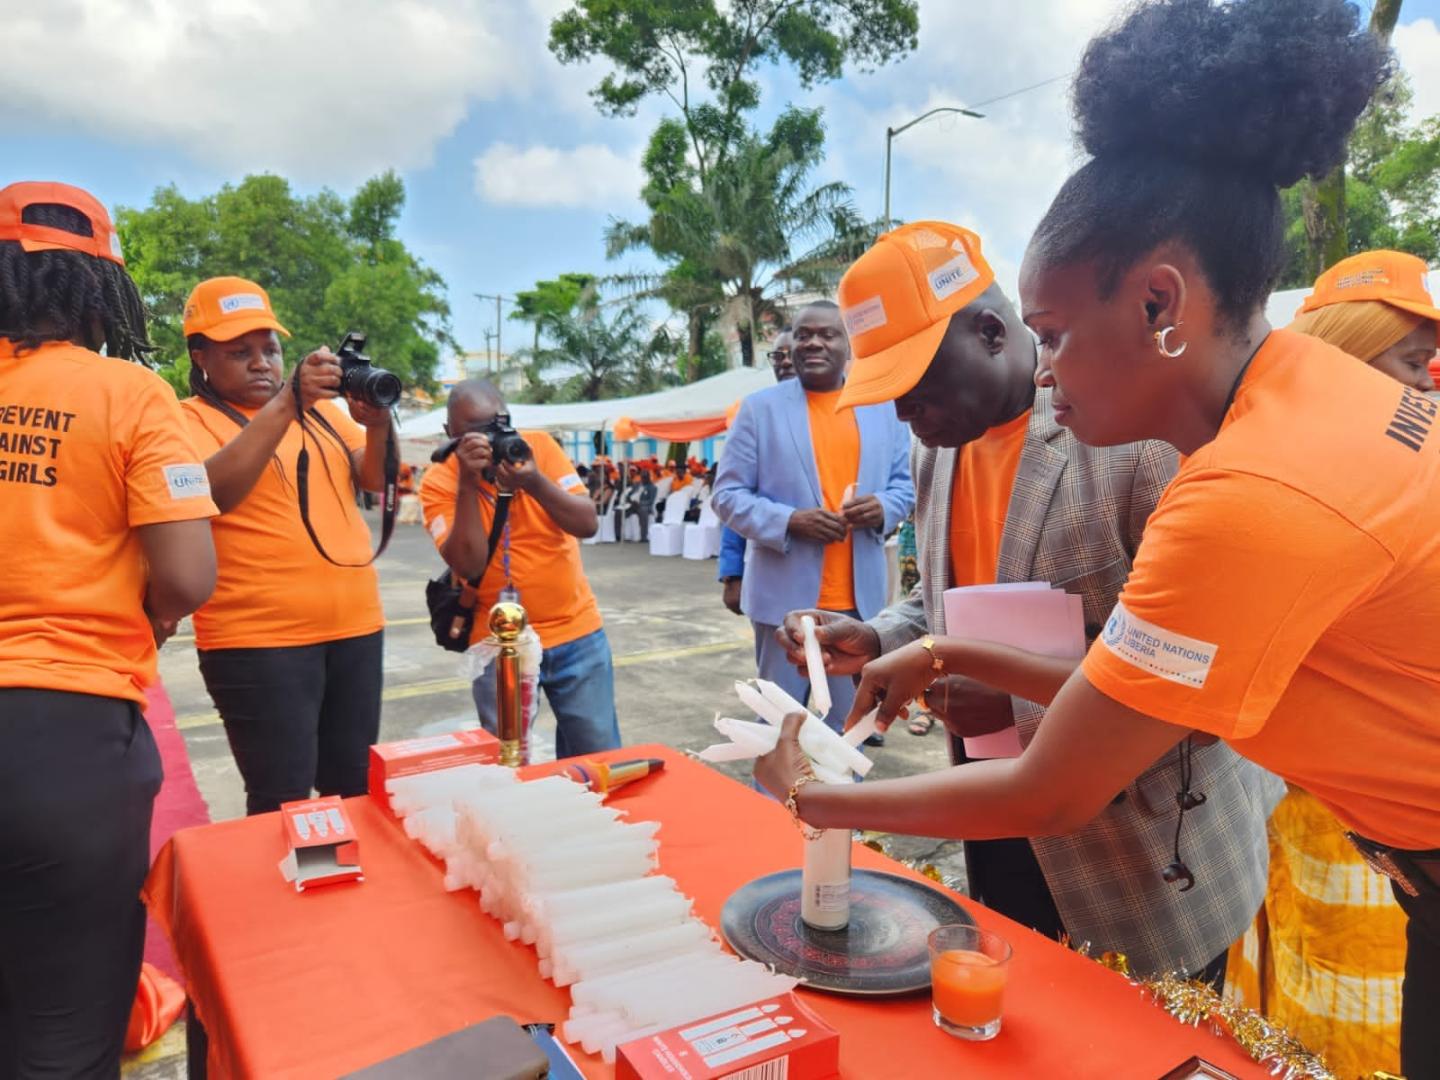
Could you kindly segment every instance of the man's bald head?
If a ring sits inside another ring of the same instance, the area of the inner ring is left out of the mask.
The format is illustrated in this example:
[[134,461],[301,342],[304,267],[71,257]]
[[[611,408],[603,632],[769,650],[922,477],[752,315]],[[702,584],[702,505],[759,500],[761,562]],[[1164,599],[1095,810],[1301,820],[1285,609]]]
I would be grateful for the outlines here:
[[483,428],[498,414],[507,410],[503,394],[489,379],[467,379],[456,384],[450,391],[447,402],[447,433],[452,437]]

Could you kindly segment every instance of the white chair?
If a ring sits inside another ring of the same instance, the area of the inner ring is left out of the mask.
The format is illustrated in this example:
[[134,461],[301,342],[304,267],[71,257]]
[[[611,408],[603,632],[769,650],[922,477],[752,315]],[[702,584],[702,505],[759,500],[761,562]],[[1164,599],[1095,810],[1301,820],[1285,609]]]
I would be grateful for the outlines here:
[[702,560],[718,556],[720,548],[721,530],[719,524],[711,525],[690,523],[685,525],[682,554],[684,558]]
[[650,554],[654,556],[667,557],[682,555],[685,525],[673,523],[651,524],[649,535]]

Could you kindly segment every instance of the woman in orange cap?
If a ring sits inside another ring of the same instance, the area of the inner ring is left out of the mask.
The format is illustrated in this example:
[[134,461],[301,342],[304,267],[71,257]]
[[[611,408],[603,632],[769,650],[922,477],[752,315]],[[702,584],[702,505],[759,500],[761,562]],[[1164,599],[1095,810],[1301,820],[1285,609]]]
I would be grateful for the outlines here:
[[91,194],[60,183],[16,183],[0,189],[0,506],[0,824],[0,1077],[113,1077],[119,1074],[121,1050],[141,968],[146,918],[138,896],[147,871],[152,805],[161,782],[161,760],[141,711],[156,673],[156,640],[209,597],[216,576],[209,520],[216,513],[199,456],[187,437],[173,391],[142,363],[151,352],[140,295],[127,273],[109,214]]
[[[384,621],[375,569],[370,564],[370,531],[356,504],[357,489],[380,491],[390,411],[351,398],[348,415],[337,406],[342,372],[335,356],[323,348],[307,355],[292,378],[284,375],[280,325],[265,291],[254,282],[226,276],[196,285],[185,306],[184,327],[191,360],[191,396],[182,403],[191,437],[207,456],[206,467],[221,515],[213,524],[220,575],[214,596],[194,617],[200,671],[219,712],[246,790],[247,814],[264,813],[311,794],[359,795],[367,790],[368,749],[379,733]],[[296,480],[301,447],[312,457],[307,500],[311,524],[326,554],[312,541],[301,515]],[[303,430],[297,419],[296,394],[308,418]]]
[[[1324,1056],[1332,1071],[1345,1076],[1399,1070],[1399,1008],[1405,952],[1405,916],[1381,877],[1371,873],[1333,815],[1318,799],[1293,785],[1270,820],[1270,890],[1255,926],[1230,953],[1232,984],[1249,1002]],[[1425,393],[1434,389],[1427,365],[1435,357],[1440,316],[1426,287],[1427,268],[1420,258],[1395,251],[1373,251],[1346,258],[1322,274],[1289,329],[1324,340],[1403,384]]]
[[[1436,403],[1310,336],[1269,327],[1262,310],[1283,263],[1284,216],[1278,190],[1340,164],[1353,123],[1390,72],[1390,56],[1345,0],[1148,0],[1088,45],[1075,80],[1074,109],[1090,160],[1066,181],[1031,239],[1019,279],[1025,320],[1040,340],[1038,383],[1051,388],[1056,420],[1092,446],[1160,438],[1187,456],[1152,516],[1120,599],[1082,664],[1056,691],[1043,724],[1021,756],[918,777],[858,785],[811,784],[792,731],[756,772],[808,824],[982,839],[1064,833],[1088,821],[1150,763],[1199,735],[1223,738],[1238,752],[1311,793],[1340,819],[1371,866],[1386,873],[1409,920],[1401,1040],[1406,1075],[1440,1077],[1440,801],[1440,442]],[[924,639],[869,665],[854,702],[857,716],[877,706],[886,723],[978,644],[960,639]],[[1207,820],[1203,792],[1183,790],[1179,801],[1196,828]],[[1183,836],[1164,876],[1181,888],[1194,876],[1183,860]]]

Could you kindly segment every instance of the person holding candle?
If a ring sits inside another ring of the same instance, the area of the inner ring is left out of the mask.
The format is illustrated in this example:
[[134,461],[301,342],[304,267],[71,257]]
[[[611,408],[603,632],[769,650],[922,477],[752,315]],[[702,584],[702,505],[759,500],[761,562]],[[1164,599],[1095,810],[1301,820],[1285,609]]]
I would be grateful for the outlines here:
[[[774,635],[788,611],[809,607],[867,618],[877,613],[887,600],[884,539],[910,511],[915,497],[908,466],[910,434],[887,405],[836,411],[850,361],[850,345],[836,304],[821,300],[799,311],[791,329],[797,378],[746,396],[723,449],[712,505],[720,519],[753,544],[742,587],[742,605],[753,625],[759,676],[778,684],[800,702],[807,701],[811,683],[796,672]],[[835,728],[844,720],[855,688],[849,675],[829,679],[832,706],[826,719]]]
[[[747,542],[744,537],[727,526],[723,526],[718,564],[718,577],[722,585],[722,601],[727,609],[736,615],[743,615],[741,596]],[[782,383],[795,377],[795,369],[791,359],[792,326],[787,323],[775,338],[768,353],[776,383]],[[741,404],[738,400],[727,414],[727,428],[732,425]],[[717,477],[719,464],[717,460],[715,471]]]
[[[1174,449],[1156,441],[1087,448],[1051,418],[1050,393],[1035,387],[1037,347],[995,279],[976,233],[944,222],[917,222],[887,233],[848,270],[838,288],[843,313],[852,317],[854,359],[841,407],[889,402],[920,443],[912,457],[921,570],[919,587],[905,600],[865,622],[812,610],[788,614],[778,637],[793,663],[804,666],[801,619],[816,618],[827,672],[845,675],[928,634],[945,633],[944,592],[948,587],[1045,580],[1083,597],[1087,640],[1098,634],[1127,576],[1145,524],[1177,467]],[[1281,792],[1279,782],[1221,745],[1194,749],[1192,786],[1208,799],[1195,813],[1196,837],[1188,856],[1197,884],[1183,892],[1157,872],[1172,860],[1182,753],[1162,755],[1085,827],[1066,834],[966,842],[967,880],[972,897],[1049,937],[1089,941],[1096,950],[1124,952],[1137,975],[1185,971],[1219,983],[1228,947],[1244,930],[1262,901],[1266,877],[1265,819]],[[1018,725],[1022,741],[1033,737],[1045,710],[1027,699],[995,689],[983,663],[935,681],[923,700],[949,729],[952,762],[968,761],[962,741]],[[1032,655],[1033,676],[1042,683],[1069,673],[1076,662]],[[878,304],[888,313],[884,326],[866,327],[862,316]]]
[[[1405,917],[1382,877],[1370,873],[1358,851],[1345,839],[1343,828],[1319,800],[1298,786],[1292,787],[1270,820],[1271,860],[1269,895],[1252,931],[1232,949],[1233,988],[1249,1003],[1319,1052],[1338,1075],[1360,1075],[1378,1069],[1399,1071],[1399,1007],[1405,950]],[[1427,394],[1435,389],[1427,366],[1436,353],[1440,314],[1426,286],[1427,269],[1421,258],[1395,251],[1368,251],[1342,260],[1321,274],[1289,329],[1325,341],[1406,386]]]
[[[1094,157],[1067,180],[1031,240],[1021,271],[1022,315],[1041,343],[1037,384],[1050,389],[1056,420],[1092,446],[1164,438],[1187,457],[1150,521],[1123,595],[1079,670],[1055,683],[1045,721],[1021,757],[835,791],[806,781],[791,737],[756,767],[763,785],[783,794],[798,786],[795,806],[809,824],[976,838],[1069,832],[1092,819],[1127,782],[1195,732],[1224,739],[1245,756],[1309,791],[1337,815],[1371,866],[1386,873],[1408,918],[1401,1066],[1409,1076],[1440,1076],[1440,1029],[1432,1020],[1440,986],[1440,668],[1440,446],[1434,402],[1311,337],[1268,327],[1262,309],[1283,260],[1283,216],[1277,188],[1327,172],[1342,160],[1350,129],[1391,68],[1386,47],[1359,27],[1356,8],[1339,0],[1150,0],[1088,46],[1076,78],[1075,107],[1083,142]],[[887,724],[943,670],[963,670],[979,647],[972,641],[939,639],[898,650],[866,667],[851,717],[877,706]]]

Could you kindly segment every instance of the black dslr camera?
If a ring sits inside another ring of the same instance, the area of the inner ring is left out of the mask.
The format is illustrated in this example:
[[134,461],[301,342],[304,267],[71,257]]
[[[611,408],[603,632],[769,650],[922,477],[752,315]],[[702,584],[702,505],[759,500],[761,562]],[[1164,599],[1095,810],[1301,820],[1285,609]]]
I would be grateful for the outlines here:
[[[490,442],[493,463],[498,463],[520,464],[530,459],[532,455],[530,447],[511,425],[509,414],[501,412],[483,426],[472,429],[475,433],[484,434]],[[458,436],[451,439],[431,454],[431,461],[442,463],[454,453],[462,436]]]
[[396,375],[372,365],[369,357],[363,354],[366,342],[366,334],[351,332],[346,334],[336,354],[342,370],[340,390],[342,394],[358,399],[378,408],[391,408],[398,402],[402,391],[401,381]]

